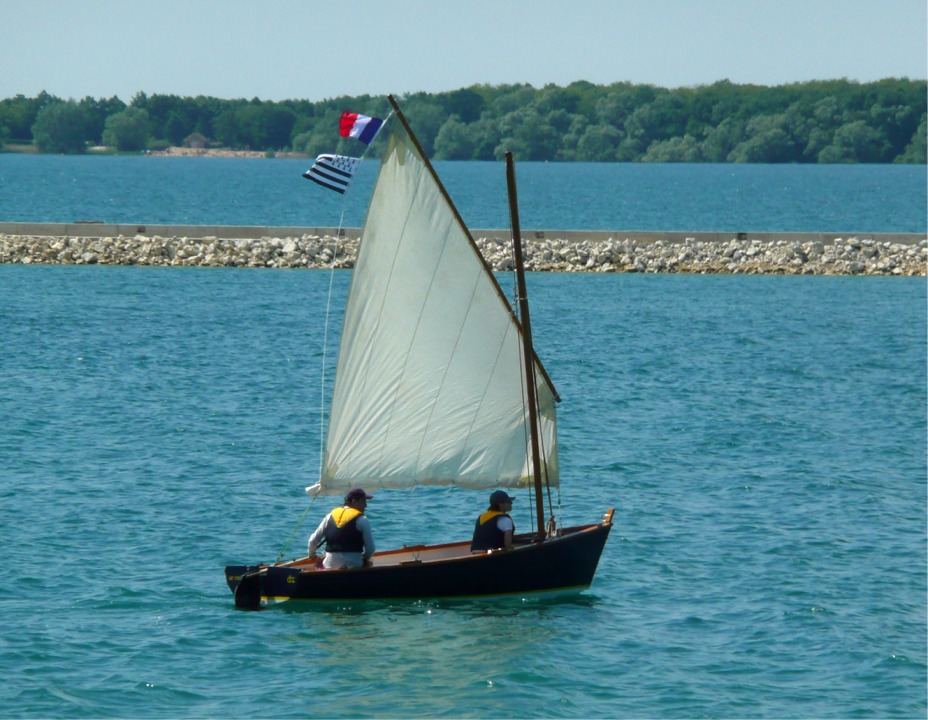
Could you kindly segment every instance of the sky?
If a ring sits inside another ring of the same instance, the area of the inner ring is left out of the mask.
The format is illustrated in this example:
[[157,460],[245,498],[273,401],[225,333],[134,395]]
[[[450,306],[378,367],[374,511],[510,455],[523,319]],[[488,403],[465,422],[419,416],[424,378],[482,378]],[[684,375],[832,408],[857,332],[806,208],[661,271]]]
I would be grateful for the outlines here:
[[600,85],[627,82],[673,88],[706,85],[720,80],[765,85],[840,78],[865,82],[891,77],[927,78],[928,69],[928,9],[924,0],[0,0],[0,98],[47,93],[66,99],[118,97],[127,103],[139,92],[224,98],[301,99],[316,101],[346,95],[449,91],[477,84],[529,83],[537,88],[583,80]]

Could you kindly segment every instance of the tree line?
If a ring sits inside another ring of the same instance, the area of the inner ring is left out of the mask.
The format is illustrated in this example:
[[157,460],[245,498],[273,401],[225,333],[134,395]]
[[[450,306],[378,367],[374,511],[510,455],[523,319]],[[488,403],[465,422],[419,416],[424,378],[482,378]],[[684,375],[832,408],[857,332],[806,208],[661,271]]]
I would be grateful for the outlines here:
[[[564,87],[551,84],[539,89],[527,84],[476,85],[444,93],[409,93],[401,103],[426,152],[436,160],[498,160],[509,150],[520,160],[626,162],[857,163],[926,163],[926,81],[894,78],[866,83],[841,79],[772,86],[737,84],[725,80],[704,86],[673,89],[623,82],[600,86],[580,80]],[[332,151],[357,155],[357,148],[338,135],[338,119],[345,109],[385,119],[390,107],[385,96],[345,96],[314,102],[303,100],[270,101],[137,93],[128,104],[118,98],[65,100],[43,92],[31,99],[20,95],[0,101],[0,144],[54,153],[81,153],[101,145],[124,153],[163,149],[170,146],[217,147],[315,155]]]

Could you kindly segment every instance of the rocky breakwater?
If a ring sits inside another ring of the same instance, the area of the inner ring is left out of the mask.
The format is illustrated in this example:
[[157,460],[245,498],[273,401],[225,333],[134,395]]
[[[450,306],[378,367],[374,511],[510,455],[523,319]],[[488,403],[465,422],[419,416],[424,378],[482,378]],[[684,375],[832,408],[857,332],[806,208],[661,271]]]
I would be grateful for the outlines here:
[[353,266],[358,240],[342,240],[337,243],[334,237],[304,236],[300,238],[282,238],[234,239],[210,237],[198,238],[150,236],[143,235],[94,238],[80,237],[16,236],[0,234],[0,263],[43,264],[77,264],[134,265],[180,267],[316,268],[331,267],[348,268]]
[[[678,241],[609,238],[605,240],[526,239],[525,245],[525,265],[531,271],[576,272],[736,274],[880,275],[925,276],[928,269],[928,242],[907,243],[885,242],[864,237],[835,238],[829,242],[776,240],[771,242],[733,237],[729,240],[702,241],[691,237]],[[167,237],[141,235],[109,237],[61,237],[0,235],[0,263],[43,264],[79,264],[275,268],[352,268],[357,249],[358,240],[309,235],[299,237],[246,239]],[[477,238],[477,245],[495,270],[511,270],[512,258],[508,241],[498,238]]]
[[[869,238],[835,238],[829,245],[821,241],[803,242],[779,240],[771,242],[733,238],[727,241],[701,241],[691,238],[676,242],[662,240],[650,241],[618,240],[569,242],[557,239],[529,242],[526,252],[526,267],[533,271],[714,274],[887,275],[924,276],[928,270],[928,240],[916,244],[881,242]],[[483,239],[477,242],[484,254],[496,269],[510,269],[512,264],[507,246],[503,242]]]

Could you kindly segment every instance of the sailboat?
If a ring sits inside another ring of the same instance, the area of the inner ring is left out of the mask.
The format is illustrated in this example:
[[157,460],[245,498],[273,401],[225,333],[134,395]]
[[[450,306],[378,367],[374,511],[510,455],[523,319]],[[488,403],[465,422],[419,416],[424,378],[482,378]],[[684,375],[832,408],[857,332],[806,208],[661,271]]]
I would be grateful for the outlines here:
[[505,157],[517,282],[517,309],[510,304],[394,98],[389,95],[394,117],[364,224],[345,311],[321,473],[313,492],[339,495],[356,486],[372,491],[428,485],[455,486],[483,491],[475,501],[475,517],[487,491],[499,488],[529,488],[534,498],[533,530],[514,536],[512,548],[471,552],[471,538],[443,544],[410,546],[374,553],[370,566],[326,571],[309,557],[267,564],[226,566],[225,573],[237,607],[255,609],[281,601],[477,597],[583,589],[590,586],[612,525],[613,509],[608,508],[599,522],[564,529],[545,519],[544,499],[559,482],[556,423],[557,392],[533,348],[522,258],[514,164],[510,153]]

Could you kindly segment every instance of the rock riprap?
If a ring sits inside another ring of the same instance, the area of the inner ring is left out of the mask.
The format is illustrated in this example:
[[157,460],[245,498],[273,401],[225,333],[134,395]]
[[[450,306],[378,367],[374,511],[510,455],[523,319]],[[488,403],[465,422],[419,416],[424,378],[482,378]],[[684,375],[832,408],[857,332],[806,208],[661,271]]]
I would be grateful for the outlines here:
[[[680,241],[649,241],[615,238],[600,240],[525,239],[525,267],[531,271],[576,272],[732,274],[882,275],[925,276],[928,265],[928,240],[911,243],[885,242],[864,237],[835,238],[832,242],[762,241],[733,237],[729,240],[702,241],[691,237]],[[0,235],[0,263],[39,264],[91,264],[169,266],[280,268],[351,268],[355,260],[358,241],[327,236],[273,237],[246,239],[167,237],[142,235],[106,237]],[[476,238],[476,243],[494,270],[510,270],[513,264],[509,243],[497,238]]]

